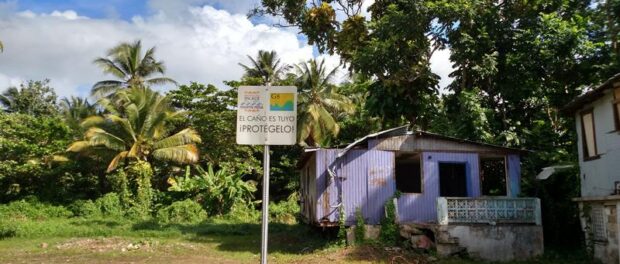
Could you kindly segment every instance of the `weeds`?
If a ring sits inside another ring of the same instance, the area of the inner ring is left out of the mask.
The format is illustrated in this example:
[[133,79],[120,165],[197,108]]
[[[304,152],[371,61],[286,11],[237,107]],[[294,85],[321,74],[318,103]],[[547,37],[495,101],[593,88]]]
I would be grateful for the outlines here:
[[159,223],[167,224],[172,223],[179,223],[183,224],[190,223],[190,224],[197,223],[204,221],[207,217],[207,213],[203,209],[201,205],[189,199],[184,200],[172,203],[172,204],[161,209],[157,212],[156,219]]

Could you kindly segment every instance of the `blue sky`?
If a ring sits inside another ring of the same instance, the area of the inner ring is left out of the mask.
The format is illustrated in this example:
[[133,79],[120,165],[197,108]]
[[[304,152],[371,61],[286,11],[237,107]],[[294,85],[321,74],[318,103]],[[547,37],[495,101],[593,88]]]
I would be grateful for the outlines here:
[[[248,11],[259,4],[259,0],[41,0],[0,0],[0,39],[4,45],[4,52],[0,54],[0,91],[30,80],[50,79],[52,86],[60,96],[87,96],[91,86],[98,81],[112,78],[91,62],[96,58],[104,56],[106,51],[119,43],[141,39],[145,47],[157,46],[156,57],[164,61],[167,67],[166,75],[184,84],[194,81],[226,88],[222,81],[239,79],[244,72],[238,63],[247,63],[247,55],[254,55],[260,50],[276,50],[284,63],[293,64],[313,58],[324,59],[329,67],[339,67],[339,56],[322,55],[312,46],[308,45],[305,37],[299,34],[296,28],[279,28],[273,26],[274,18],[246,18]],[[448,59],[450,51],[442,51],[431,59],[434,71],[444,78],[452,70]],[[339,81],[346,80],[346,70],[340,70]],[[162,91],[174,87],[160,87]]]
[[147,1],[143,0],[59,0],[18,0],[17,3],[19,11],[29,10],[38,13],[50,13],[56,10],[73,10],[81,15],[93,18],[121,18],[125,20],[128,20],[137,15],[143,16],[150,12]]

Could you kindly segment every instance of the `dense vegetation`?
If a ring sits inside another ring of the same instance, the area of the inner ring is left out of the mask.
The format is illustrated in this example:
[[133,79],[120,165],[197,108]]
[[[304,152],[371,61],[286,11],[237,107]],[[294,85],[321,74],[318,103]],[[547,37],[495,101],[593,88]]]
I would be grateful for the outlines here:
[[[154,219],[162,224],[180,221],[195,223],[210,217],[233,215],[254,219],[258,203],[261,148],[235,144],[236,88],[242,85],[296,85],[299,90],[299,146],[274,148],[272,155],[272,197],[281,204],[273,205],[273,217],[282,221],[294,221],[298,180],[295,167],[302,146],[333,146],[348,143],[370,132],[408,123],[414,128],[490,143],[533,150],[524,160],[523,180],[526,194],[543,198],[546,242],[574,242],[579,235],[576,207],[569,199],[578,195],[579,177],[576,171],[568,171],[545,182],[536,182],[533,177],[544,166],[576,162],[576,148],[572,117],[561,115],[560,108],[589,85],[596,84],[620,71],[620,49],[617,42],[620,29],[620,1],[494,1],[377,0],[370,7],[370,18],[363,17],[360,0],[336,1],[274,0],[263,0],[253,15],[267,14],[281,17],[291,25],[297,26],[320,51],[339,55],[351,74],[350,81],[334,84],[334,71],[322,61],[314,60],[286,66],[275,51],[261,51],[241,64],[246,73],[222,87],[198,83],[180,84],[163,95],[150,86],[177,83],[166,76],[164,60],[157,60],[154,47],[143,52],[141,41],[118,44],[93,62],[117,79],[97,82],[92,89],[93,99],[72,97],[59,100],[48,80],[27,82],[18,87],[11,87],[1,95],[0,132],[0,202],[17,208],[31,202],[59,205],[40,213],[56,216],[123,216],[136,219]],[[441,92],[438,76],[430,70],[430,59],[435,51],[450,48],[453,81]],[[3,223],[0,238],[21,232]],[[336,8],[346,15],[336,17]],[[2,221],[9,219],[3,211]]]

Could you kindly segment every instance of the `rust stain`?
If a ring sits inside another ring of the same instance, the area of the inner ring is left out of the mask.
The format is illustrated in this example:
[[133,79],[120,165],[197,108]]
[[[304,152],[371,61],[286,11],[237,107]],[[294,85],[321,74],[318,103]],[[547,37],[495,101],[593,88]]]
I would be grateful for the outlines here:
[[385,186],[387,183],[386,179],[380,178],[378,179],[373,179],[371,180],[371,184],[377,186]]

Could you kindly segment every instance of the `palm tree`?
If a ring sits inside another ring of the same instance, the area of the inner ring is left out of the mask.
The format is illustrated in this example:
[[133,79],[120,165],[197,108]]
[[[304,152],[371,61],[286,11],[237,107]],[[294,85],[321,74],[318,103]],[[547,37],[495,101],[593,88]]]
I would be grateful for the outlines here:
[[259,78],[264,85],[268,84],[272,84],[279,80],[280,80],[281,75],[285,73],[291,67],[285,64],[282,64],[275,51],[271,51],[259,50],[256,59],[252,58],[249,54],[247,56],[251,63],[251,65],[247,66],[241,63],[238,64],[244,68],[245,72],[244,76],[246,77]]
[[330,138],[338,136],[339,126],[334,116],[341,113],[352,113],[354,110],[354,104],[346,97],[338,93],[337,87],[331,83],[337,69],[328,70],[323,59],[319,62],[313,59],[295,66],[298,77],[296,81],[299,92],[298,113],[299,111],[298,128],[299,143],[303,145],[323,145],[329,142]]
[[102,97],[115,92],[124,87],[128,87],[171,83],[177,85],[173,79],[166,77],[160,77],[148,78],[157,73],[164,75],[165,71],[165,67],[163,61],[157,61],[154,56],[155,51],[155,47],[150,48],[143,55],[141,42],[139,40],[133,43],[122,43],[109,50],[106,57],[100,57],[95,59],[94,63],[102,68],[103,72],[111,74],[120,80],[106,80],[98,82],[94,85],[91,91],[91,95]]
[[115,156],[110,162],[107,171],[115,170],[121,161],[134,160],[147,161],[151,158],[179,163],[195,163],[199,157],[197,147],[193,144],[201,141],[200,137],[195,130],[188,128],[182,130],[170,136],[171,123],[184,115],[182,111],[177,111],[171,106],[169,97],[163,96],[149,88],[143,87],[132,87],[118,92],[111,98],[103,98],[98,102],[106,111],[106,115],[89,117],[82,122],[82,126],[87,129],[84,135],[84,140],[76,141],[69,146],[68,151],[92,153],[104,157],[107,151],[112,151]]
[[60,112],[63,116],[68,125],[77,131],[81,129],[80,125],[81,121],[88,117],[92,116],[97,114],[97,109],[95,105],[90,103],[87,99],[84,98],[71,96],[70,98],[66,98],[61,99],[59,104],[60,108]]

